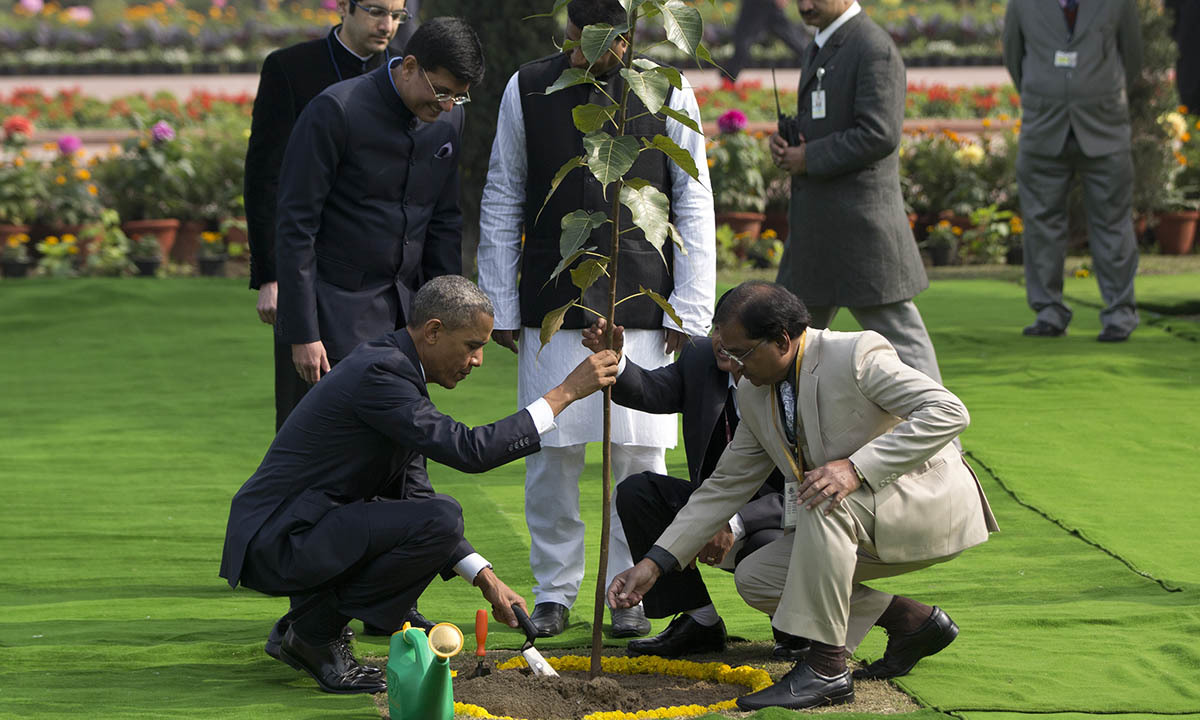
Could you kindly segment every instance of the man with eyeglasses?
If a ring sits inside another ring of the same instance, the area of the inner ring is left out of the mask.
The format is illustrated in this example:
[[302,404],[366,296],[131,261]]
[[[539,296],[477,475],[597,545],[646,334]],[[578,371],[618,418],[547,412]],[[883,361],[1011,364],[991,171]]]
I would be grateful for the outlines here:
[[[769,473],[778,469],[786,479],[783,510],[786,533],[743,558],[734,573],[738,591],[747,603],[772,617],[772,627],[809,642],[808,653],[774,685],[738,699],[738,709],[749,711],[771,706],[799,709],[854,701],[854,679],[884,679],[905,675],[923,658],[941,651],[956,639],[958,628],[946,612],[913,599],[876,591],[863,583],[944,563],[985,540],[997,527],[981,487],[952,440],[969,424],[969,413],[958,398],[926,374],[901,362],[893,346],[875,331],[844,333],[812,328],[806,306],[786,288],[772,283],[747,281],[727,294],[715,317],[724,351],[740,365],[738,408],[742,419],[710,477],[689,496],[671,523],[636,565],[618,574],[608,589],[609,605],[622,608],[643,600],[654,586],[704,551],[715,531],[755,493]],[[884,628],[889,638],[882,658],[850,674],[845,660],[874,624]]]
[[[414,0],[339,0],[337,9],[343,21],[323,37],[271,52],[264,61],[254,105],[245,165],[244,194],[250,252],[250,288],[258,291],[256,309],[262,322],[274,326],[277,312],[278,286],[275,251],[276,208],[280,173],[284,152],[294,124],[308,103],[330,85],[368,73],[389,61],[394,53],[388,42],[399,39],[397,30],[414,26],[410,13],[415,13]],[[309,388],[294,369],[290,345],[274,340],[276,431]],[[457,114],[457,127],[461,130],[461,113]]]
[[[583,154],[582,136],[572,122],[572,108],[585,103],[609,104],[621,95],[619,69],[629,46],[624,37],[616,37],[607,52],[590,66],[579,47],[524,64],[510,79],[503,94],[482,204],[478,258],[479,283],[497,307],[494,341],[518,354],[518,403],[540,394],[564,368],[573,367],[583,355],[581,332],[592,319],[578,308],[567,311],[561,330],[543,347],[538,332],[545,314],[579,295],[569,281],[547,282],[560,257],[561,217],[577,210],[602,211],[612,206],[601,185],[584,169],[567,174],[539,216],[539,210],[557,171],[569,158]],[[694,180],[660,153],[641,153],[631,172],[669,196],[673,220],[683,239],[686,254],[664,247],[666,263],[624,211],[617,294],[625,298],[645,286],[669,300],[684,323],[680,328],[645,296],[620,304],[616,321],[625,328],[625,352],[649,370],[668,364],[689,335],[707,335],[715,289],[715,226],[703,137],[673,119],[651,114],[631,92],[626,134],[648,140],[659,134],[670,137],[695,159],[700,181]],[[584,528],[579,509],[579,484],[588,442],[601,441],[601,402],[594,398],[577,405],[558,420],[558,429],[543,438],[543,451],[526,462],[526,518],[531,537],[530,557],[536,603],[531,618],[544,638],[564,631],[584,576]],[[665,473],[664,448],[676,444],[677,428],[674,416],[646,414],[614,406],[612,420],[613,477],[619,479],[645,469]],[[584,26],[597,24],[624,25],[627,13],[619,0],[573,0],[567,4],[566,39],[578,42]],[[612,611],[611,637],[647,635],[651,626],[640,607]],[[587,70],[608,88],[603,92],[590,85],[579,85],[547,95],[544,91],[570,67]],[[632,561],[615,510],[609,528],[610,568]],[[685,78],[682,89],[669,92],[666,107],[700,121],[695,97]],[[607,284],[598,282],[583,295],[590,308],[607,307]],[[588,243],[607,255],[611,243],[611,227],[596,229]]]
[[[681,413],[688,469],[687,479],[649,471],[641,472],[621,480],[614,501],[634,561],[641,560],[695,490],[711,475],[740,422],[736,401],[743,364],[755,349],[732,356],[722,345],[720,328],[715,325],[710,338],[690,338],[674,363],[648,371],[622,355],[612,401],[635,410],[652,413]],[[673,657],[725,650],[726,630],[696,565],[697,561],[731,572],[742,559],[782,535],[782,474],[776,469],[767,476],[753,496],[715,532],[690,564],[665,575],[654,589],[646,593],[643,603],[648,618],[675,617],[665,630],[652,637],[630,640],[628,654]],[[776,632],[775,659],[797,660],[807,651],[808,641]],[[605,320],[599,319],[583,334],[584,346],[591,350],[602,348]],[[622,351],[624,328],[615,327],[614,350]]]
[[[279,293],[275,330],[278,341],[289,349],[293,374],[310,387],[360,343],[404,326],[413,294],[431,277],[461,273],[461,216],[458,206],[458,129],[438,119],[466,100],[469,86],[483,78],[483,51],[475,32],[462,20],[439,17],[422,25],[408,44],[407,53],[360,76],[333,85],[310,102],[296,121],[282,162],[276,218],[276,258]],[[412,623],[425,625],[429,622],[415,613]],[[368,632],[391,632],[394,628],[368,628]]]

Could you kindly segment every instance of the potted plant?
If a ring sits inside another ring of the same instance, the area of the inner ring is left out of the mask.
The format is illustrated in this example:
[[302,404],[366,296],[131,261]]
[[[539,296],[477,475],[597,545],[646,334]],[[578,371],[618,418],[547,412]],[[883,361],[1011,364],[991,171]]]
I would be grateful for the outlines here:
[[1191,252],[1200,215],[1200,151],[1197,141],[1193,140],[1188,117],[1181,108],[1175,112],[1166,114],[1160,121],[1170,139],[1172,157],[1166,183],[1160,196],[1155,235],[1160,251],[1164,254],[1186,254]]
[[18,278],[26,276],[29,267],[32,263],[28,249],[29,235],[24,233],[14,233],[3,236],[3,245],[0,245],[0,268],[3,272],[4,277]]
[[130,255],[140,277],[153,277],[157,272],[165,256],[161,243],[158,237],[153,234],[148,233],[132,236]]
[[38,269],[40,273],[54,277],[73,277],[76,273],[76,262],[79,251],[77,237],[73,234],[65,234],[60,237],[53,235],[48,236],[36,244],[36,248],[41,255],[38,261]]
[[3,143],[0,147],[0,238],[29,233],[29,224],[36,214],[37,208],[44,197],[44,189],[37,165],[30,157],[25,145],[33,131],[33,123],[23,116],[13,114],[3,122]]
[[926,235],[921,247],[928,252],[931,263],[935,266],[955,265],[960,239],[963,233],[962,227],[953,223],[948,219],[943,218],[935,224],[926,227]]
[[205,231],[201,233],[197,254],[198,256],[200,274],[204,276],[223,276],[228,255],[225,239],[221,232]]
[[202,248],[201,233],[218,227],[225,219],[244,216],[244,211],[239,202],[241,196],[245,153],[244,124],[242,118],[234,118],[226,122],[206,125],[201,139],[186,145],[186,156],[194,173],[181,200],[178,213],[181,223],[170,258],[176,262],[188,264],[196,262],[198,251]]
[[917,216],[916,223],[927,225],[934,223],[938,218],[945,217],[961,227],[967,224],[969,214],[973,209],[991,203],[990,186],[981,179],[980,173],[988,156],[987,149],[979,143],[966,140],[953,131],[947,131],[923,136],[908,144],[902,150],[902,174],[910,179],[908,200]]
[[161,120],[146,129],[138,115],[133,118],[140,132],[125,142],[121,152],[107,158],[95,167],[105,204],[115,209],[124,221],[123,229],[130,236],[152,234],[160,242],[162,258],[170,254],[179,225],[177,214],[195,173],[183,143],[169,124]]
[[996,204],[974,210],[970,216],[970,227],[963,229],[960,242],[961,256],[965,264],[997,264],[1004,263],[1009,248],[1008,239],[1012,229],[1010,222],[1014,216],[1011,211],[998,209]]
[[84,228],[84,232],[94,239],[85,263],[86,274],[101,276],[119,276],[131,273],[135,267],[129,258],[132,243],[122,229],[118,213],[110,208],[101,212],[99,221]]
[[734,109],[726,112],[718,120],[719,134],[709,149],[710,178],[712,182],[717,225],[728,224],[736,234],[744,233],[757,238],[765,218],[766,188],[761,168],[766,152],[762,141],[746,132],[746,115],[739,110]]
[[38,225],[44,228],[45,235],[74,235],[80,238],[78,260],[82,262],[86,259],[92,238],[82,231],[84,226],[96,220],[100,213],[99,190],[88,166],[80,162],[83,153],[81,139],[73,135],[63,135],[57,142],[58,153],[52,160],[41,167],[42,183],[46,190],[45,200],[41,206],[37,217]]

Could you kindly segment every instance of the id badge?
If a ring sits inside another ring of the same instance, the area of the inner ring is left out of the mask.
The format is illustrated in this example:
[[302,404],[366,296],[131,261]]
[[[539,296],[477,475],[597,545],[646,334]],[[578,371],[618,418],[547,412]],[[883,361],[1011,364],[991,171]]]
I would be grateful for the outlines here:
[[1073,68],[1077,67],[1078,55],[1078,51],[1068,51],[1055,51],[1054,61],[1055,67],[1064,68]]
[[826,104],[825,91],[821,89],[812,92],[812,117],[815,119],[822,119],[826,117]]
[[784,481],[783,496],[783,510],[782,529],[792,529],[796,527],[798,515],[798,503],[800,482],[795,479]]

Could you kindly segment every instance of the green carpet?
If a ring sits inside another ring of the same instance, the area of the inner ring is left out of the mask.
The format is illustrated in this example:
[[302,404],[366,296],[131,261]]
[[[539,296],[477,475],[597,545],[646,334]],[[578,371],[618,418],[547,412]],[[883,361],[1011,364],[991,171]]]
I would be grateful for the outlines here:
[[[229,499],[262,457],[272,430],[270,339],[241,280],[129,280],[13,281],[0,284],[0,467],[6,501],[0,510],[0,718],[55,718],[77,713],[99,718],[213,717],[256,718],[377,717],[369,700],[318,694],[311,681],[263,655],[260,642],[286,602],[226,587],[216,574]],[[1031,319],[1020,287],[990,280],[940,281],[918,299],[949,385],[972,410],[973,424],[964,437],[1004,531],[957,561],[879,585],[939,604],[963,627],[959,641],[899,683],[930,709],[904,718],[934,720],[946,712],[967,720],[1017,720],[1017,715],[1074,714],[1200,714],[1200,579],[1187,473],[1200,441],[1200,347],[1147,322],[1124,346],[1099,345],[1096,309],[1086,306],[1094,280],[1069,281],[1067,293],[1079,298],[1070,336],[1057,340],[1023,339],[1018,330]],[[468,535],[512,587],[527,594],[530,586],[522,495],[523,465],[517,463],[488,474],[470,476],[431,466],[435,485],[464,504]],[[489,346],[484,367],[455,392],[435,391],[437,403],[466,423],[483,423],[510,411],[515,403],[515,360],[507,351]],[[421,601],[426,614],[468,626],[482,601],[477,591],[458,580],[435,583]],[[761,640],[769,636],[765,619],[739,602],[728,574],[710,572],[710,590],[733,635]],[[1196,275],[1139,277],[1140,296],[1183,302],[1200,280]],[[592,569],[566,635],[540,647],[583,647],[590,636]],[[594,517],[600,491],[594,478],[584,483],[585,517]],[[514,648],[517,633],[493,627],[489,645]],[[868,659],[882,652],[883,636],[874,632],[860,651]],[[797,714],[773,710],[751,715],[756,720],[780,720]],[[680,449],[668,454],[669,466],[683,468]],[[384,642],[365,639],[363,650],[379,653]],[[846,312],[837,327],[854,327]]]

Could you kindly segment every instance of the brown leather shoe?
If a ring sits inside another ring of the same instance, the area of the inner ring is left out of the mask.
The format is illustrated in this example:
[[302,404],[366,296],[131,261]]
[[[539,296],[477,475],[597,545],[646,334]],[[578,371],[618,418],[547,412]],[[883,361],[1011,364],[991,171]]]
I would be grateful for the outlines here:
[[294,628],[289,628],[280,645],[280,660],[298,670],[306,671],[315,680],[322,691],[339,694],[376,693],[386,692],[386,681],[382,673],[376,669],[371,673],[358,663],[348,645],[340,638],[324,645],[310,645],[295,634]]

